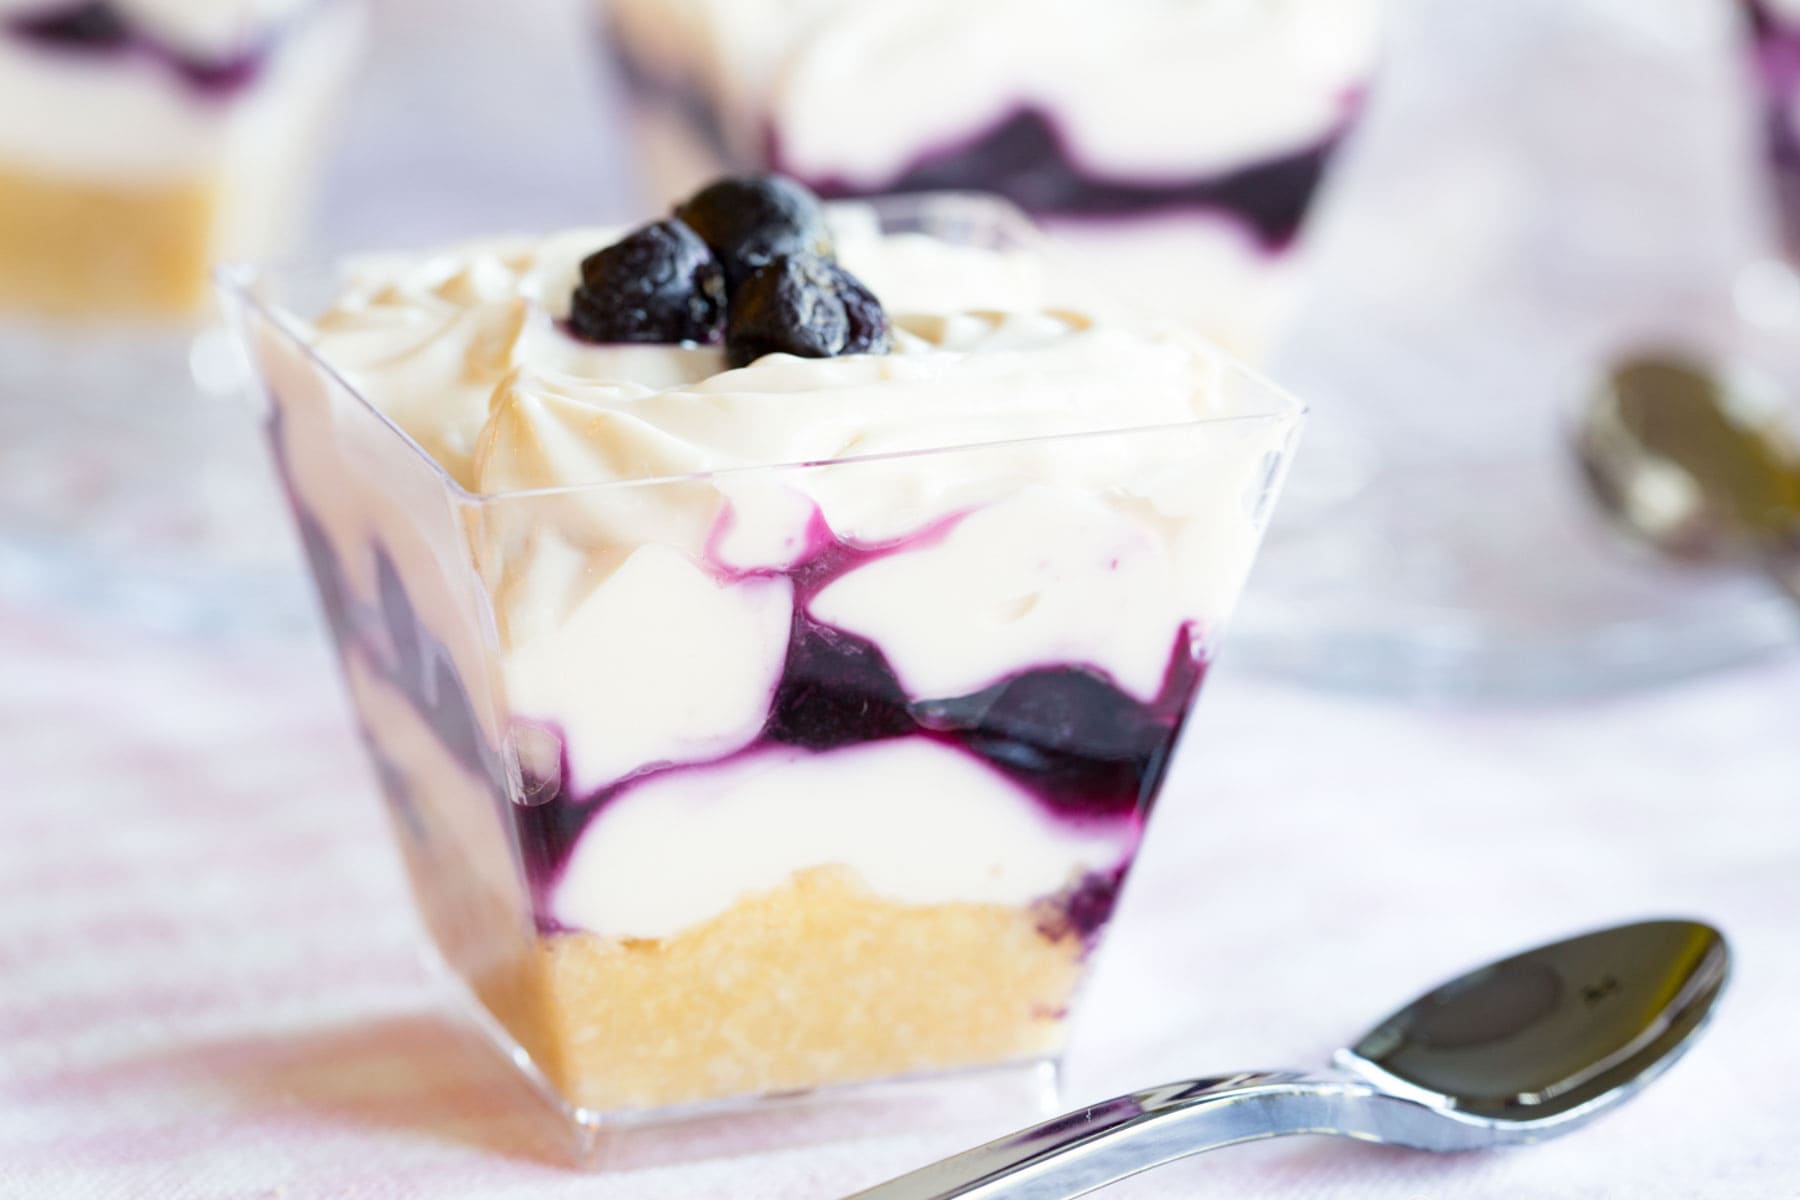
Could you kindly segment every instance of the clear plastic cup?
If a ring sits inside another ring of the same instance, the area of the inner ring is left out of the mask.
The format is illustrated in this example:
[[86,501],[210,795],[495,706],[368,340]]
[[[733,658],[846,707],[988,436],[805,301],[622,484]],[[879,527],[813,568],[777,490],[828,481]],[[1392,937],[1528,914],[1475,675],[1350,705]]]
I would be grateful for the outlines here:
[[[1300,424],[1296,403],[1235,365],[1220,372],[1220,417],[1179,424],[484,496],[466,491],[310,349],[292,318],[329,294],[331,276],[226,275],[222,290],[260,377],[269,434],[432,948],[494,1039],[592,1149],[651,1118],[737,1110],[777,1097],[995,1068],[1041,1071],[1058,1063],[1080,987],[1152,815],[1167,766],[1258,544]],[[883,226],[993,244],[1013,235],[1011,209],[921,198],[882,205]],[[1020,670],[1019,645],[1050,647]]]

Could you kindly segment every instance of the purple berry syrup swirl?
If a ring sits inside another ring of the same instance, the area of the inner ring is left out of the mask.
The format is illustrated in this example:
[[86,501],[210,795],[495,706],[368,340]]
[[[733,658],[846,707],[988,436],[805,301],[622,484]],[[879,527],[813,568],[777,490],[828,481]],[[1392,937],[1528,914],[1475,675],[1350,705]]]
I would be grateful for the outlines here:
[[1782,22],[1761,0],[1745,0],[1755,41],[1756,67],[1764,97],[1767,145],[1789,253],[1800,258],[1800,118],[1795,115],[1800,103],[1800,25]]
[[840,199],[947,190],[974,190],[1000,195],[1035,216],[1070,219],[1130,219],[1173,214],[1214,214],[1230,218],[1252,233],[1266,253],[1280,253],[1295,241],[1332,161],[1362,109],[1361,94],[1345,96],[1341,122],[1312,146],[1202,177],[1129,179],[1098,176],[1079,163],[1052,114],[1023,104],[981,132],[957,142],[925,150],[892,177],[881,181],[853,181],[814,174],[785,161],[778,133],[769,131],[761,163],[741,163],[712,101],[695,88],[667,81],[637,62],[616,36],[613,56],[630,91],[645,103],[674,108],[721,161],[745,170],[767,170],[795,178],[825,199]]
[[[926,544],[947,532],[954,518],[898,541],[865,547],[840,540],[816,513],[803,559],[787,569],[727,573],[739,578],[786,576],[794,587],[794,611],[786,656],[763,729],[749,745],[706,763],[655,764],[585,795],[573,790],[565,747],[557,778],[510,780],[500,754],[485,741],[465,687],[442,643],[420,623],[390,554],[379,544],[372,547],[378,583],[375,603],[362,603],[347,587],[338,549],[291,485],[277,416],[270,433],[325,616],[342,655],[359,654],[367,666],[409,701],[451,756],[502,796],[529,795],[531,803],[509,803],[541,933],[563,931],[549,913],[548,898],[582,831],[602,807],[642,782],[674,772],[703,769],[778,746],[818,752],[905,737],[927,740],[969,755],[1002,773],[1034,797],[1052,818],[1079,824],[1123,822],[1140,829],[1155,800],[1181,729],[1204,677],[1205,661],[1192,629],[1184,624],[1174,640],[1157,697],[1146,703],[1126,694],[1101,672],[1081,665],[1048,664],[1011,675],[969,695],[918,700],[907,696],[878,644],[808,615],[808,602],[834,580],[878,558]],[[1040,926],[1047,936],[1077,935],[1090,945],[1110,916],[1129,864],[1091,873],[1041,907]],[[363,730],[389,803],[410,834],[430,834],[400,770],[382,752],[379,730]]]
[[76,0],[72,3],[52,4],[11,17],[0,28],[8,36],[56,52],[87,57],[139,57],[162,63],[199,95],[226,97],[242,92],[259,77],[276,35],[266,33],[261,41],[222,59],[206,59],[173,47],[137,28],[108,0]]

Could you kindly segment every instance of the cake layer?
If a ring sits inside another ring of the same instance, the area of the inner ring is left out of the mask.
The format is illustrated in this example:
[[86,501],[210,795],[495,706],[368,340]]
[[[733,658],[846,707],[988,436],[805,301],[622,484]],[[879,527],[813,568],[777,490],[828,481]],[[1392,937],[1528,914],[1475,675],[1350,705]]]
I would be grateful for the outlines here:
[[1064,1020],[1084,955],[1083,941],[1071,932],[1046,934],[1043,917],[1029,909],[993,904],[908,905],[876,897],[842,869],[824,867],[803,872],[770,891],[747,897],[702,925],[667,940],[620,940],[587,933],[551,934],[541,941],[555,1059],[540,1064],[574,1103],[593,1109],[649,1108],[1053,1056],[1062,1044]]
[[220,198],[217,179],[208,176],[177,184],[112,185],[42,176],[0,164],[0,308],[60,316],[148,316],[194,309],[204,300]]

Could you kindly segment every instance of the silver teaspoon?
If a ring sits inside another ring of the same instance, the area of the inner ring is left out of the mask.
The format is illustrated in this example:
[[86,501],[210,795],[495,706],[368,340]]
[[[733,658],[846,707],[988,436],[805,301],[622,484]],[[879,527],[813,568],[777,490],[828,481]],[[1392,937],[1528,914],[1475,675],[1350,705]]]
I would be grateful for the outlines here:
[[1699,562],[1740,561],[1759,568],[1777,585],[1800,600],[1800,469],[1782,426],[1779,406],[1703,362],[1669,354],[1642,354],[1619,363],[1589,398],[1576,433],[1576,448],[1589,488],[1604,510],[1626,532],[1670,558]]
[[1680,1055],[1706,1021],[1726,980],[1730,955],[1724,938],[1707,924],[1682,920],[1659,920],[1615,927],[1545,946],[1480,967],[1416,999],[1335,1056],[1336,1070],[1324,1072],[1248,1072],[1189,1080],[1132,1093],[1061,1116],[855,1194],[857,1200],[1065,1200],[1188,1155],[1254,1140],[1297,1134],[1327,1134],[1432,1151],[1457,1151],[1536,1142],[1575,1129],[1633,1096]]

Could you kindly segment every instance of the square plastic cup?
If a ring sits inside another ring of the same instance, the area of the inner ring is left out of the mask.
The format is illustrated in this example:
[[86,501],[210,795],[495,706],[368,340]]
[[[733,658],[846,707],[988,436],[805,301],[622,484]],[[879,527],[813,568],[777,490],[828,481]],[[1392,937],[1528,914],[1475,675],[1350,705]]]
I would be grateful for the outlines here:
[[[275,463],[291,503],[433,953],[498,1045],[555,1106],[594,1162],[619,1134],[673,1116],[742,1111],[781,1096],[832,1097],[1002,1069],[1053,1078],[1079,991],[1151,816],[1172,753],[1252,560],[1301,422],[1297,404],[1258,376],[1220,359],[1216,419],[629,482],[483,495],[466,491],[311,349],[297,319],[331,295],[332,275],[227,275],[222,288],[257,371]],[[1023,235],[1016,212],[958,196],[884,203],[883,226],[1002,246]]]

